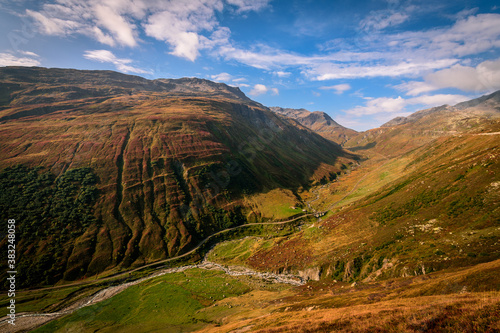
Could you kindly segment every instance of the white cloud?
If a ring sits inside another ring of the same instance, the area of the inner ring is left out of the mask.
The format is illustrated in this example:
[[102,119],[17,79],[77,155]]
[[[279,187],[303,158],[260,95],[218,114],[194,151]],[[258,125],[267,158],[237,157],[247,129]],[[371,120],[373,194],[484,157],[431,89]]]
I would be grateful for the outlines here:
[[476,8],[466,9],[463,10],[459,12],[451,17],[453,19],[463,19],[467,17],[476,13],[479,9],[477,6]]
[[341,95],[339,94],[343,94],[346,91],[351,89],[351,86],[348,84],[339,84],[337,85],[320,87],[320,89],[327,90],[334,90],[336,94]]
[[446,104],[453,105],[467,100],[471,98],[462,95],[442,94],[436,95],[427,95],[406,99],[399,96],[396,98],[392,98],[384,97],[368,99],[365,105],[352,108],[344,111],[347,115],[355,116],[376,115],[386,117],[394,117],[400,114],[409,112],[406,108],[409,106],[413,106],[417,105],[425,108],[443,105]]
[[269,92],[272,94],[270,95],[279,95],[279,91],[278,88],[269,88],[266,86],[262,84],[255,84],[251,91],[250,90],[249,95],[253,96],[257,96],[265,94]]
[[500,57],[499,59],[490,61],[485,61],[481,63],[476,67],[471,67],[459,65],[452,66],[451,68],[441,70],[426,76],[425,80],[434,86],[436,89],[448,87],[457,88],[464,91],[477,91],[482,92],[500,89]]
[[398,25],[408,20],[409,16],[408,14],[391,10],[383,10],[379,11],[371,12],[370,15],[361,21],[360,24],[361,29],[366,30],[381,30],[389,27]]
[[272,74],[277,76],[281,78],[288,77],[292,74],[290,72],[280,71],[274,71]]
[[470,98],[462,95],[446,94],[438,94],[436,95],[425,95],[412,98],[406,100],[408,105],[422,105],[426,107],[431,107],[445,105],[443,104],[453,105],[470,99]]
[[366,103],[348,110],[343,110],[344,115],[334,119],[344,126],[355,128],[357,130],[365,130],[376,127],[396,117],[406,117],[418,110],[444,105],[444,104],[453,105],[471,99],[463,95],[441,94],[436,95],[425,95],[406,99],[400,96],[396,98],[381,97],[379,98],[366,98]]
[[436,90],[436,87],[426,82],[412,81],[408,82],[405,82],[394,87],[397,89],[406,92],[406,95],[415,96],[424,93]]
[[424,82],[412,81],[398,85],[396,88],[402,91],[406,91],[406,95],[415,96],[423,93],[446,88],[455,88],[469,92],[491,92],[500,89],[500,58],[498,59],[485,61],[474,67],[465,66],[457,64],[449,68],[443,69],[427,75]]
[[45,3],[40,11],[26,9],[26,14],[33,19],[39,28],[40,32],[48,35],[67,36],[78,34],[90,37],[105,45],[133,47],[137,46],[141,41],[139,37],[141,30],[148,36],[165,42],[172,47],[170,54],[193,61],[199,56],[201,50],[228,43],[230,32],[228,28],[219,26],[219,22],[216,16],[216,12],[222,12],[225,6],[229,8],[235,8],[238,13],[260,10],[268,5],[269,0],[191,0],[187,1],[179,0],[167,0],[163,1],[153,0],[90,0],[86,1],[74,0],[55,0],[55,3]]
[[17,51],[20,53],[26,56],[31,57],[38,57],[36,58],[40,57],[39,55],[33,52],[29,51]]
[[356,115],[354,116],[370,115],[382,113],[391,113],[402,112],[407,102],[400,96],[396,98],[392,98],[382,97],[368,100],[364,106],[358,106],[349,110],[345,111],[347,114]]
[[[171,3],[172,6],[168,6],[150,16],[144,26],[145,31],[147,35],[166,42],[171,45],[174,49],[171,54],[193,61],[198,57],[199,51],[202,47],[202,37],[198,34],[202,31],[213,31],[218,25],[215,15],[215,11],[220,11],[224,8],[221,0],[198,0],[196,1],[176,1]],[[203,39],[209,39],[205,37]]]
[[219,82],[224,82],[232,86],[239,87],[249,87],[249,85],[242,82],[244,82],[248,80],[245,78],[236,78],[232,75],[228,73],[225,72],[214,75],[210,75],[209,77],[213,80]]
[[216,75],[211,75],[210,78],[215,81],[222,81],[227,82],[232,80],[232,75],[229,74],[224,72]]
[[42,33],[49,35],[53,35],[62,36],[71,34],[78,30],[82,28],[80,23],[73,21],[69,19],[62,19],[55,17],[50,17],[50,14],[37,12],[27,9],[26,14],[31,17],[37,22],[40,29]]
[[84,52],[84,56],[85,58],[93,61],[97,61],[103,63],[110,63],[114,65],[120,71],[128,73],[146,74],[150,74],[150,72],[130,65],[129,64],[133,62],[131,59],[122,58],[118,58],[111,52],[107,50],[89,50]]
[[[415,7],[402,8],[397,2],[389,2],[390,9],[372,12],[360,22],[360,27],[369,32],[356,39],[337,39],[320,48],[322,54],[300,54],[263,45],[256,45],[249,49],[240,48],[230,40],[231,31],[220,22],[218,14],[229,9],[237,13],[262,10],[269,5],[270,0],[119,0],[52,0],[52,2],[43,4],[40,11],[26,10],[26,14],[34,20],[42,33],[50,35],[67,36],[79,34],[90,37],[105,45],[114,46],[134,47],[142,43],[140,35],[163,41],[170,47],[170,54],[192,61],[196,60],[203,50],[210,50],[212,55],[268,71],[279,77],[291,76],[290,68],[296,68],[307,78],[313,80],[327,80],[384,77],[396,77],[417,78],[438,70],[436,75],[423,83],[407,83],[408,94],[415,96],[430,91],[433,86],[439,87],[447,84],[445,79],[439,77],[439,70],[450,68],[454,76],[463,76],[467,68],[460,58],[500,48],[500,14],[481,14],[473,15],[475,11],[463,11],[455,16],[456,22],[450,26],[418,31],[408,31],[395,34],[386,33],[386,28],[402,24],[410,19]],[[497,87],[496,64],[475,68],[476,82],[463,83],[469,90],[471,85]]]
[[461,57],[469,55],[481,53],[491,49],[500,47],[500,14],[479,14],[458,20],[452,27],[432,29],[425,31],[409,32],[405,32],[389,35],[376,35],[367,41],[374,47],[387,47],[387,45],[392,45],[391,49],[386,53],[395,53],[396,56],[408,58],[433,59],[452,57]]
[[246,65],[260,69],[270,70],[274,68],[280,69],[279,68],[283,67],[307,65],[314,62],[314,58],[293,54],[289,52],[276,49],[263,45],[258,45],[252,50],[245,50],[235,47],[231,44],[227,44],[222,46],[217,50],[217,54],[223,57],[227,60],[235,60]]
[[265,85],[261,84],[256,84],[253,88],[253,89],[248,93],[253,96],[258,96],[264,94],[268,92],[268,88]]
[[[251,49],[242,49],[228,43],[217,49],[217,54],[227,60],[234,60],[252,67],[276,72],[284,72],[288,68],[299,68],[306,77],[313,80],[326,80],[380,77],[416,77],[425,75],[434,71],[450,67],[460,62],[460,57],[479,53],[500,47],[500,14],[480,14],[459,20],[454,24],[448,27],[415,32],[411,31],[394,34],[383,34],[379,32],[364,35],[362,39],[352,41],[352,45],[348,45],[348,40],[336,40],[321,50],[326,51],[335,49],[339,51],[321,55],[303,55],[258,44]],[[358,51],[365,49],[371,51],[367,52]]]
[[117,13],[111,8],[109,6],[99,5],[94,6],[94,11],[97,19],[100,24],[109,31],[116,41],[121,45],[132,47],[137,46],[137,40],[136,33],[134,30],[134,25],[130,24],[126,19]]
[[[39,60],[28,57],[17,57],[9,53],[0,53],[0,66],[37,66],[41,65]],[[31,52],[26,52],[28,53],[32,53],[31,57],[32,56],[36,56],[37,57],[39,56]]]
[[228,4],[236,6],[238,12],[249,11],[258,11],[266,7],[268,4],[270,0],[226,0]]
[[442,59],[431,61],[418,61],[410,62],[406,61],[388,65],[383,65],[379,64],[371,65],[346,64],[328,63],[316,65],[306,71],[307,76],[314,80],[322,81],[326,80],[341,79],[367,78],[372,77],[383,77],[416,76],[431,70],[445,68],[457,62],[455,59]]

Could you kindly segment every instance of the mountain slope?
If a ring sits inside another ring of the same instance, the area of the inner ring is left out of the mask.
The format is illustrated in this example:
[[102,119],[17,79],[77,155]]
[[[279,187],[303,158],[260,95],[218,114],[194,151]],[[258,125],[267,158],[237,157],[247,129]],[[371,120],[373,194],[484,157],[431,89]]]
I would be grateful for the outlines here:
[[370,155],[374,152],[391,156],[409,151],[430,142],[438,137],[456,135],[463,133],[495,132],[500,130],[498,120],[500,116],[500,90],[498,92],[452,106],[445,105],[416,112],[407,117],[398,117],[377,128],[362,132],[347,141],[344,146],[353,151],[364,152]]
[[337,123],[326,113],[319,111],[311,112],[305,109],[297,109],[274,107],[270,107],[270,110],[276,113],[286,116],[295,120],[326,138],[339,144],[342,144],[348,140],[353,136],[357,134],[357,132],[351,129],[343,127]]
[[[474,104],[474,108],[483,107],[475,116],[459,111],[433,111],[412,122],[378,130],[376,145],[362,149],[370,158],[359,167],[335,181],[316,188],[310,194],[312,208],[330,213],[293,235],[270,244],[258,241],[247,246],[247,252],[239,255],[239,263],[256,269],[295,273],[304,272],[312,279],[326,281],[363,282],[378,281],[383,279],[423,275],[445,269],[470,266],[500,259],[500,139],[500,118],[493,116],[497,113],[496,105],[491,98]],[[476,287],[485,290],[498,290],[500,286],[483,283]],[[453,132],[441,130],[454,125]],[[436,130],[429,134],[432,125]]]
[[215,231],[246,222],[249,217],[259,220],[265,218],[246,198],[278,188],[295,192],[300,188],[325,179],[332,179],[349,163],[354,163],[356,156],[300,125],[293,124],[245,97],[238,89],[200,79],[156,80],[152,81],[112,72],[33,68],[7,68],[0,69],[3,108],[0,112],[0,176],[2,188],[1,209],[3,219],[19,216],[19,244],[21,280],[25,287],[89,276],[111,269],[136,266],[181,253]]

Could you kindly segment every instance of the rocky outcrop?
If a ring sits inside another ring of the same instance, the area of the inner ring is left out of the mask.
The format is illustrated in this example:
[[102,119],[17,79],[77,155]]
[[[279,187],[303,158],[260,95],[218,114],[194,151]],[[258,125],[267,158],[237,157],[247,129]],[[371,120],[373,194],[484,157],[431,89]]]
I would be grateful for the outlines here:
[[322,273],[322,269],[319,267],[311,267],[313,268],[308,268],[304,270],[300,271],[298,271],[298,276],[300,276],[303,280],[307,281],[310,280],[319,281]]

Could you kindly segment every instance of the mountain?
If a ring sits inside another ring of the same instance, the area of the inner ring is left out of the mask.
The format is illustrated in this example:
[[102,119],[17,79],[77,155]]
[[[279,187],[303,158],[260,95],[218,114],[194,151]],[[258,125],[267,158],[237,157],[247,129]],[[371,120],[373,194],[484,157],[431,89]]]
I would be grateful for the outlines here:
[[185,252],[213,232],[250,221],[261,221],[272,217],[261,208],[267,204],[258,195],[279,195],[284,192],[300,204],[301,200],[298,191],[321,181],[333,179],[350,165],[357,163],[357,157],[305,127],[279,116],[246,97],[238,88],[195,78],[147,80],[143,78],[107,71],[81,71],[77,70],[16,67],[0,67],[0,188],[0,210],[3,220],[17,216],[20,282],[22,287],[49,284],[142,265]]
[[397,117],[382,125],[381,127],[390,127],[410,123],[414,123],[431,114],[434,119],[442,115],[447,118],[448,118],[447,123],[451,123],[456,120],[461,120],[468,119],[472,117],[485,118],[496,118],[500,116],[500,90],[491,94],[487,95],[465,102],[459,103],[454,106],[445,105],[424,110],[416,112],[407,117]]
[[301,124],[311,129],[326,138],[339,144],[343,144],[353,136],[357,134],[357,132],[351,129],[342,126],[337,123],[327,114],[325,112],[317,111],[312,112],[305,109],[298,109],[275,107],[270,107],[270,110],[274,112],[296,120]]
[[445,105],[416,112],[407,117],[397,117],[377,128],[362,132],[350,138],[343,146],[353,151],[375,152],[394,156],[409,151],[434,140],[439,137],[457,135],[465,133],[495,132],[500,130],[498,120],[500,116],[500,91],[452,106]]

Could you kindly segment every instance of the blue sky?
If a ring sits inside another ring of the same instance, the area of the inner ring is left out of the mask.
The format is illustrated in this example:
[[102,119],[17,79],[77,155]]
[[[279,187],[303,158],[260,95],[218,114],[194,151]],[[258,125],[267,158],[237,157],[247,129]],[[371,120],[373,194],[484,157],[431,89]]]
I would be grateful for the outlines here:
[[18,65],[86,69],[109,69],[150,78],[200,77],[237,86],[251,98],[265,105],[325,111],[342,125],[358,130],[373,128],[397,116],[405,116],[417,110],[444,104],[453,104],[500,89],[500,6],[494,1],[456,0],[450,1],[384,0],[349,1],[213,0],[56,0],[45,1],[23,0],[0,0],[0,29],[4,32],[0,37],[0,66]]

